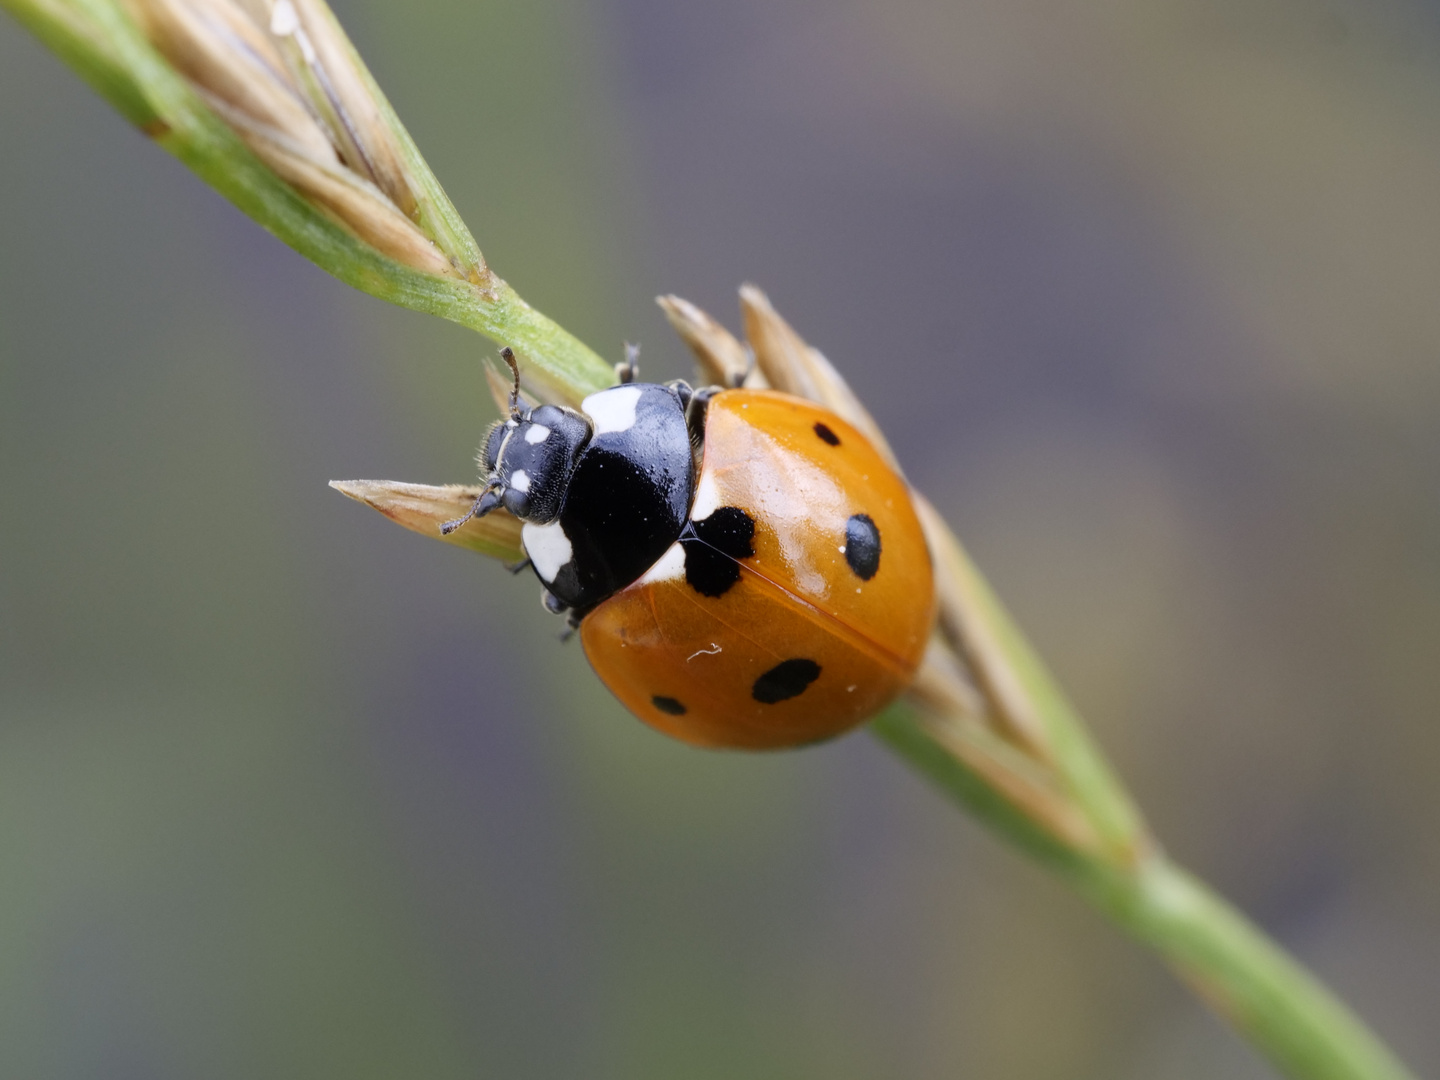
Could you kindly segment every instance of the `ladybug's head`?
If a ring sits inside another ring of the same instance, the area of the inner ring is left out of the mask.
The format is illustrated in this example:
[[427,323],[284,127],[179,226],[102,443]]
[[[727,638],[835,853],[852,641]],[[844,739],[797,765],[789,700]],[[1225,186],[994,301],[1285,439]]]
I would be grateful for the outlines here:
[[530,411],[522,407],[519,368],[513,352],[508,346],[500,352],[515,377],[508,417],[495,423],[487,433],[479,458],[486,487],[463,517],[441,524],[441,534],[449,535],[474,517],[482,517],[501,506],[523,521],[535,524],[547,524],[560,514],[570,477],[580,454],[593,433],[591,423],[583,414],[567,407],[544,405]]
[[475,512],[478,517],[500,505],[521,520],[535,524],[544,524],[559,516],[567,486],[578,457],[591,436],[591,425],[584,415],[571,408],[546,404],[528,412],[517,409],[510,417],[495,424],[488,433],[479,460],[485,474],[487,490],[477,504]]

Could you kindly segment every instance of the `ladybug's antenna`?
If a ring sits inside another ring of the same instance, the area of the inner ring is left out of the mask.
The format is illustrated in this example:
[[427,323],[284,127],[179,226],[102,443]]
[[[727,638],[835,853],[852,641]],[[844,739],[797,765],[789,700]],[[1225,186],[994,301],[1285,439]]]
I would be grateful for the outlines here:
[[483,517],[500,505],[501,499],[500,493],[501,485],[496,484],[485,487],[474,501],[467,513],[459,518],[445,522],[440,525],[440,532],[447,537],[474,517]]
[[519,413],[519,408],[521,381],[517,360],[511,347],[505,346],[501,351],[501,356],[511,370],[513,377],[513,387],[510,397],[510,411],[513,416]]

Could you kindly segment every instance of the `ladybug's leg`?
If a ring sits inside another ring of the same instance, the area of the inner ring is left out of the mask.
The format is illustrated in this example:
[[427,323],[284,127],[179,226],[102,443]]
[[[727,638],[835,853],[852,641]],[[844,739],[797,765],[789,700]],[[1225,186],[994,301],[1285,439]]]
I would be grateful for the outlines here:
[[703,446],[704,437],[705,417],[709,400],[716,394],[722,392],[720,387],[710,386],[701,388],[691,394],[685,404],[685,419],[693,446]]
[[583,617],[581,613],[572,610],[567,613],[567,626],[560,636],[561,642],[567,642],[572,639],[580,627]]
[[566,629],[559,635],[562,642],[568,641],[573,637],[581,622],[583,614],[569,608],[553,594],[546,589],[542,589],[542,604],[546,610],[555,615],[566,615]]
[[743,389],[751,374],[755,371],[757,362],[754,350],[747,345],[745,349],[748,360],[747,365],[743,371],[733,373],[730,378],[730,389]]
[[514,563],[509,564],[505,564],[505,569],[512,574],[518,574],[532,565],[531,560],[527,557]]
[[676,393],[682,409],[688,407],[689,402],[694,393],[693,389],[685,379],[675,379],[664,384]]
[[627,342],[624,347],[627,359],[615,366],[615,375],[619,384],[630,384],[638,378],[638,368],[639,346]]
[[690,440],[693,475],[698,478],[703,461],[704,449],[706,412],[710,398],[722,391],[720,387],[710,386],[693,391],[685,405],[685,419]]
[[561,634],[561,641],[568,641],[574,634],[579,627],[586,613],[569,608],[557,597],[547,589],[542,589],[542,604],[549,613],[566,616],[567,627]]

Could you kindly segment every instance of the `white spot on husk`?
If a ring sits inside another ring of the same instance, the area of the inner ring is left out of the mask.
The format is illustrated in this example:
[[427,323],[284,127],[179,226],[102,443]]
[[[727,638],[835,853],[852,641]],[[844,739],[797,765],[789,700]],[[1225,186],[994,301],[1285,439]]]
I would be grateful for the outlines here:
[[643,391],[638,386],[619,386],[595,393],[584,399],[580,408],[594,421],[594,435],[628,431],[636,423],[636,408]]
[[546,525],[525,524],[522,529],[522,542],[526,552],[538,574],[547,584],[553,582],[561,569],[571,561],[574,548],[557,520]]

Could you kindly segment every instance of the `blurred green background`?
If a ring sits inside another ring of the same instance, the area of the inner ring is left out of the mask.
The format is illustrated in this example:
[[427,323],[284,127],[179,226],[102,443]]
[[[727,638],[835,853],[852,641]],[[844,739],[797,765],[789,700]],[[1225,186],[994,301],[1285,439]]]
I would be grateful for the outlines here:
[[[611,702],[539,605],[534,580],[400,530],[325,488],[331,477],[464,482],[491,409],[477,360],[491,345],[466,332],[349,292],[251,225],[113,114],[12,22],[0,20],[0,1076],[43,1078],[744,1077],[1245,1078],[1270,1074],[1145,954],[942,801],[863,733],[814,751],[760,757],[697,752],[650,733]],[[638,339],[651,378],[689,373],[650,298],[674,290],[734,323],[734,286],[754,279],[865,395],[919,485],[936,499],[1090,720],[1166,844],[1332,982],[1423,1075],[1440,1073],[1440,48],[1440,3],[1331,0],[1035,0],[695,0],[341,0],[335,5],[491,260],[525,297],[609,355]]]

